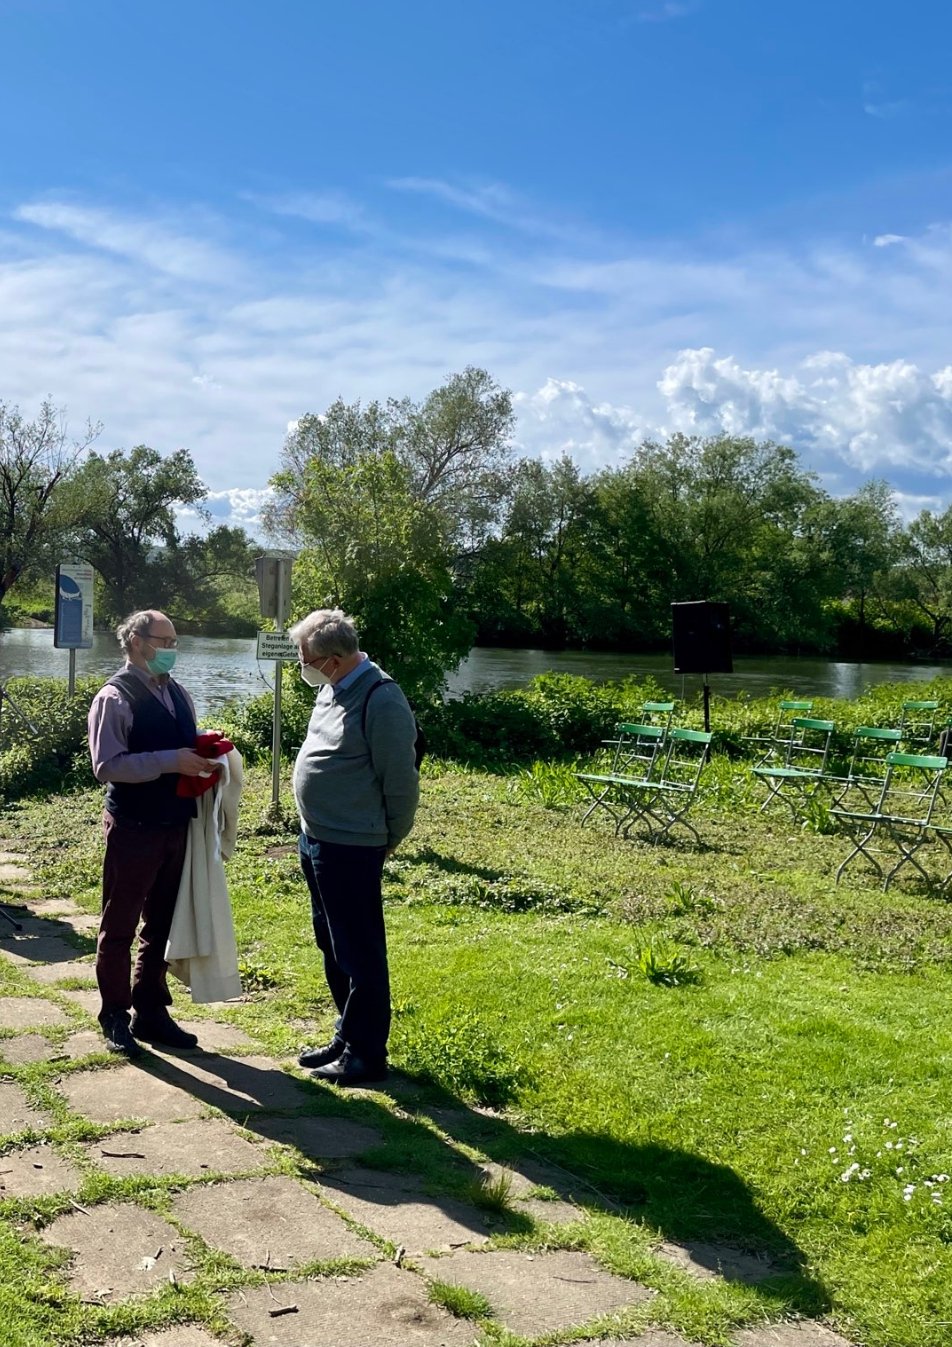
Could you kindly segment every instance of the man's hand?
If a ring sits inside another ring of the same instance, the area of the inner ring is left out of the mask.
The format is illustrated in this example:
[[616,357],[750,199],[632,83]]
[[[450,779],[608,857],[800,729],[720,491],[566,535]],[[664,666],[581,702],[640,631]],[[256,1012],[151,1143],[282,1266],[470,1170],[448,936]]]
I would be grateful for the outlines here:
[[189,748],[180,748],[177,753],[176,770],[179,774],[190,777],[194,777],[220,769],[220,764],[213,759],[208,759],[203,757]]

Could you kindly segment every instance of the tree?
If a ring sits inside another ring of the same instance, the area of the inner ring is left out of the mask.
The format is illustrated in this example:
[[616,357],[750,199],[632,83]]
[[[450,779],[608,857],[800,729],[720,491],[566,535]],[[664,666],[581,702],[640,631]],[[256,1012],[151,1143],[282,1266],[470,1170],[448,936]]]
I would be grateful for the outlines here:
[[34,421],[25,420],[18,409],[0,402],[0,602],[24,572],[53,568],[55,549],[63,547],[63,538],[75,520],[82,498],[64,491],[86,449],[101,429],[89,423],[81,440],[70,440],[60,414],[47,398]]
[[302,415],[287,438],[281,455],[282,468],[272,481],[274,495],[265,512],[265,525],[272,536],[292,540],[298,532],[304,470],[314,458],[343,470],[369,457],[390,452],[405,469],[408,494],[430,508],[448,546],[458,554],[472,551],[484,542],[509,485],[510,467],[509,439],[513,422],[511,396],[482,369],[468,367],[417,403],[410,400],[346,404],[339,398],[323,413]]
[[396,431],[396,452],[409,469],[412,493],[439,512],[447,537],[453,540],[458,551],[471,552],[480,547],[495,522],[498,508],[508,491],[511,471],[509,442],[514,419],[510,391],[500,388],[486,371],[472,366],[453,376],[418,405],[408,401],[389,404]]
[[410,400],[346,404],[338,398],[324,413],[303,415],[286,438],[281,469],[270,481],[274,496],[264,512],[265,529],[271,536],[304,549],[295,570],[295,601],[299,610],[330,603],[345,607],[356,617],[369,647],[417,698],[434,695],[471,645],[474,627],[455,605],[455,572],[462,556],[485,541],[505,486],[512,399],[484,371],[469,367],[417,404]]
[[[413,698],[431,698],[441,689],[446,669],[456,666],[472,643],[472,627],[453,604],[453,583],[440,522],[433,509],[413,495],[406,466],[389,450],[364,453],[345,466],[316,455],[304,462],[302,476],[296,484],[296,538],[303,548],[293,572],[294,609],[300,614],[318,606],[342,606],[352,614],[369,649]],[[278,491],[289,487],[281,473],[272,481]]]
[[98,571],[103,583],[103,608],[113,620],[139,607],[170,602],[165,590],[165,562],[160,548],[175,548],[179,543],[174,506],[200,504],[208,494],[189,453],[182,448],[165,458],[157,451],[141,444],[127,453],[117,449],[105,456],[92,453],[75,476],[73,487],[85,500],[84,516],[76,540],[82,555]]
[[814,543],[825,551],[833,595],[855,605],[857,654],[862,659],[868,639],[868,612],[870,599],[880,594],[899,556],[902,543],[899,517],[892,489],[884,480],[870,480],[848,497],[823,499],[810,511],[809,520]]
[[[803,542],[806,514],[821,496],[813,476],[801,468],[794,450],[769,441],[759,442],[747,437],[721,436],[705,439],[677,434],[663,444],[648,441],[637,450],[631,462],[648,506],[654,536],[662,540],[666,554],[667,602],[717,598],[731,603],[736,629],[751,642],[766,637],[770,644],[797,645],[800,633],[813,627],[820,616],[809,584],[813,557]],[[804,602],[813,612],[801,612]]]
[[903,541],[903,556],[894,587],[900,597],[910,601],[916,611],[927,619],[930,625],[933,653],[940,653],[948,649],[950,630],[952,626],[952,506],[940,515],[926,509],[908,526]]

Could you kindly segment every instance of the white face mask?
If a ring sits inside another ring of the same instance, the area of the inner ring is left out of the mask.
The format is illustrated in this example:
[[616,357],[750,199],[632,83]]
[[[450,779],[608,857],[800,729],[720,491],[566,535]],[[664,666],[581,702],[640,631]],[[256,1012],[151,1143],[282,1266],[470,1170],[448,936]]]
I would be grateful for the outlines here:
[[[300,665],[300,673],[303,680],[309,686],[315,688],[330,684],[332,680],[330,677],[312,665]],[[326,663],[332,656],[328,656],[319,663]]]

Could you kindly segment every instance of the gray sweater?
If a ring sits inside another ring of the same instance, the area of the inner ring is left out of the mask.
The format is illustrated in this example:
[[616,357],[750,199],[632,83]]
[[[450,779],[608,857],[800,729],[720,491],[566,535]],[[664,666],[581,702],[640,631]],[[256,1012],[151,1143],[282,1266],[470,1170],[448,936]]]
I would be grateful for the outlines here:
[[404,694],[396,682],[387,682],[374,693],[367,707],[366,737],[361,728],[363,705],[370,689],[382,676],[381,668],[369,660],[364,672],[343,690],[326,685],[318,690],[305,741],[298,754],[293,773],[293,790],[303,832],[316,840],[359,846],[396,846],[411,830],[419,796],[419,778],[414,759],[415,721]]

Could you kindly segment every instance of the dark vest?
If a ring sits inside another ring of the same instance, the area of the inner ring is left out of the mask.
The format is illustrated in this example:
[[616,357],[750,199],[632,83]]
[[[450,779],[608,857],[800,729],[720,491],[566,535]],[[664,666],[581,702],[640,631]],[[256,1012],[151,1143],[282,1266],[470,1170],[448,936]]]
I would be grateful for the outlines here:
[[[107,681],[120,690],[131,706],[133,718],[128,741],[129,753],[155,752],[195,746],[196,723],[181,688],[171,678],[167,685],[175,710],[174,717],[134,673],[122,670]],[[116,782],[108,784],[105,809],[116,817],[140,824],[165,827],[187,823],[197,812],[194,799],[181,798],[176,793],[178,773],[166,773],[151,781],[135,784]]]

